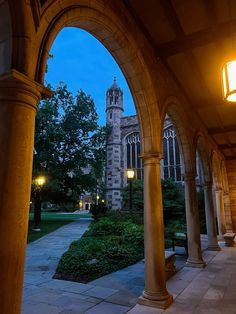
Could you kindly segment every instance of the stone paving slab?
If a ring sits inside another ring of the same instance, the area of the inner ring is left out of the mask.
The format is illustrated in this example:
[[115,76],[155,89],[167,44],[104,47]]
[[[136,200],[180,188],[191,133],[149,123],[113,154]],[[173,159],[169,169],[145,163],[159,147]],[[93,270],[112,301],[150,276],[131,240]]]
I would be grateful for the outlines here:
[[[162,313],[185,314],[193,313],[216,314],[236,314],[236,248],[224,248],[219,252],[204,251],[203,256],[208,265],[203,269],[183,267],[184,263],[184,257],[177,257],[178,268],[183,268],[167,282],[167,289],[173,294],[175,301],[167,310],[163,310],[136,304],[138,298],[141,294],[144,287],[144,263],[141,262],[93,281],[88,284],[52,279],[55,270],[60,257],[68,247],[72,241],[81,237],[89,225],[89,221],[79,221],[65,226],[27,246],[27,251],[24,296],[22,310],[22,314],[121,314],[125,313],[136,314],[157,314]],[[206,237],[202,237],[203,247],[206,243]]]
[[130,308],[125,306],[113,304],[108,302],[101,302],[100,304],[95,307],[92,308],[86,311],[85,314],[122,314],[127,312]]

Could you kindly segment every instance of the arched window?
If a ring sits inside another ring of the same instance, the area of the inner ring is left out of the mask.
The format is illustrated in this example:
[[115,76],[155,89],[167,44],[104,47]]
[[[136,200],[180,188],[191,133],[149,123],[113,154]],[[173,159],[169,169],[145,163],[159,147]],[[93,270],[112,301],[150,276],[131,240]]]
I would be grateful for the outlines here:
[[127,169],[130,168],[134,169],[135,171],[135,175],[136,179],[138,179],[142,180],[143,178],[143,167],[141,158],[139,157],[140,153],[140,136],[138,132],[134,132],[127,136],[125,140],[126,150],[126,161]]
[[171,126],[163,130],[163,145],[164,175],[164,179],[171,178],[173,178],[175,182],[176,181],[181,181],[181,164],[179,147],[177,139],[175,129]]

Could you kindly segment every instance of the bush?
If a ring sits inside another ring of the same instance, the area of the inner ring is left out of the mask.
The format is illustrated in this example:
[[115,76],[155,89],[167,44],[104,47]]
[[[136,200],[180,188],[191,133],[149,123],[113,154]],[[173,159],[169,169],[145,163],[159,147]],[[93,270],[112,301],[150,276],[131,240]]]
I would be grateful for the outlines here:
[[92,223],[89,229],[80,240],[73,242],[67,252],[63,254],[57,268],[57,272],[55,278],[71,280],[83,282],[87,282],[104,275],[130,265],[142,259],[144,254],[144,249],[143,226],[134,224],[131,220],[123,221],[115,221],[111,218],[106,217]]
[[91,213],[93,218],[96,220],[97,220],[102,217],[104,217],[108,209],[107,208],[105,204],[104,203],[101,203],[97,204],[92,204],[90,209],[90,213]]

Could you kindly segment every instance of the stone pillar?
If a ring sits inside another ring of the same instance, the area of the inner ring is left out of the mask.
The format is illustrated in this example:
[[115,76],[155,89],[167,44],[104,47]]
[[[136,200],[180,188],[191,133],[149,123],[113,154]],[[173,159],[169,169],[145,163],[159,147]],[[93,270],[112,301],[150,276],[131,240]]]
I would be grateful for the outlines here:
[[138,303],[159,308],[167,308],[173,301],[172,297],[168,292],[166,288],[165,269],[164,237],[163,213],[160,171],[160,157],[157,155],[143,155],[144,165],[144,218],[145,240],[145,288],[142,295],[139,299]]
[[186,265],[192,267],[205,267],[205,263],[202,258],[201,247],[200,232],[199,215],[197,203],[197,197],[195,181],[195,174],[193,173],[184,175],[185,189],[185,195],[186,217],[187,226],[188,248],[188,257]]
[[217,218],[218,226],[218,230],[220,238],[223,239],[223,237],[226,231],[225,216],[224,211],[224,207],[223,194],[222,189],[217,189],[216,191],[215,189],[216,205]]
[[204,201],[205,205],[206,223],[207,227],[208,243],[208,250],[218,251],[220,248],[218,244],[217,237],[216,221],[215,216],[213,201],[212,188],[212,183],[208,182],[203,185],[204,190]]
[[223,195],[223,199],[225,215],[226,231],[228,233],[233,233],[232,219],[231,215],[230,202],[229,194],[228,192],[224,192]]
[[23,283],[24,261],[27,237],[28,221],[31,184],[34,134],[35,115],[40,94],[41,85],[35,83],[31,81],[25,76],[14,70],[9,73],[0,76],[0,178],[0,270],[0,294],[1,298],[0,309],[0,314],[19,314],[21,305]]
[[235,239],[235,233],[233,232],[232,219],[231,214],[230,201],[229,194],[226,190],[223,195],[224,208],[225,212],[225,213],[226,233],[224,235],[225,245],[231,247],[236,246]]

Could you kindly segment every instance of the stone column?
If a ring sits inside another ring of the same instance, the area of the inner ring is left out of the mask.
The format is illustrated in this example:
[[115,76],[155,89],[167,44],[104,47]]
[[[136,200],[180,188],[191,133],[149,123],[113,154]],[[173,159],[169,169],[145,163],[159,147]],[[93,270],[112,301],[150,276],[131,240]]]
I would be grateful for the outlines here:
[[162,200],[160,169],[160,156],[156,155],[143,155],[144,165],[144,218],[145,240],[145,288],[142,295],[139,299],[138,303],[159,308],[166,308],[173,302],[173,298],[168,292],[166,288],[165,269],[164,237],[163,213]]
[[229,194],[228,192],[224,192],[223,195],[223,199],[225,215],[226,231],[228,233],[233,233],[232,221],[230,205],[230,201]]
[[225,213],[226,233],[224,235],[225,245],[231,247],[236,246],[235,239],[235,234],[233,230],[231,213],[229,193],[226,190],[223,195],[223,196],[224,207]]
[[186,265],[192,267],[205,267],[205,263],[202,258],[201,248],[200,233],[199,215],[197,203],[197,197],[195,181],[195,175],[196,174],[193,173],[184,175],[185,189],[185,195],[186,217],[187,226],[188,248],[188,257]]
[[204,201],[205,205],[206,223],[207,227],[208,243],[208,250],[218,251],[220,248],[218,244],[217,237],[216,221],[215,216],[213,201],[212,188],[212,183],[208,182],[203,185],[204,190]]
[[222,189],[217,189],[216,191],[215,189],[216,205],[217,218],[218,226],[218,230],[220,238],[223,239],[223,237],[226,231],[225,220],[224,207],[223,194]]
[[27,237],[32,168],[32,167],[35,115],[40,94],[41,86],[31,81],[25,76],[14,70],[9,73],[0,76],[0,178],[0,270],[0,294],[1,298],[0,309],[0,314],[19,314],[21,305],[23,282],[24,261]]

